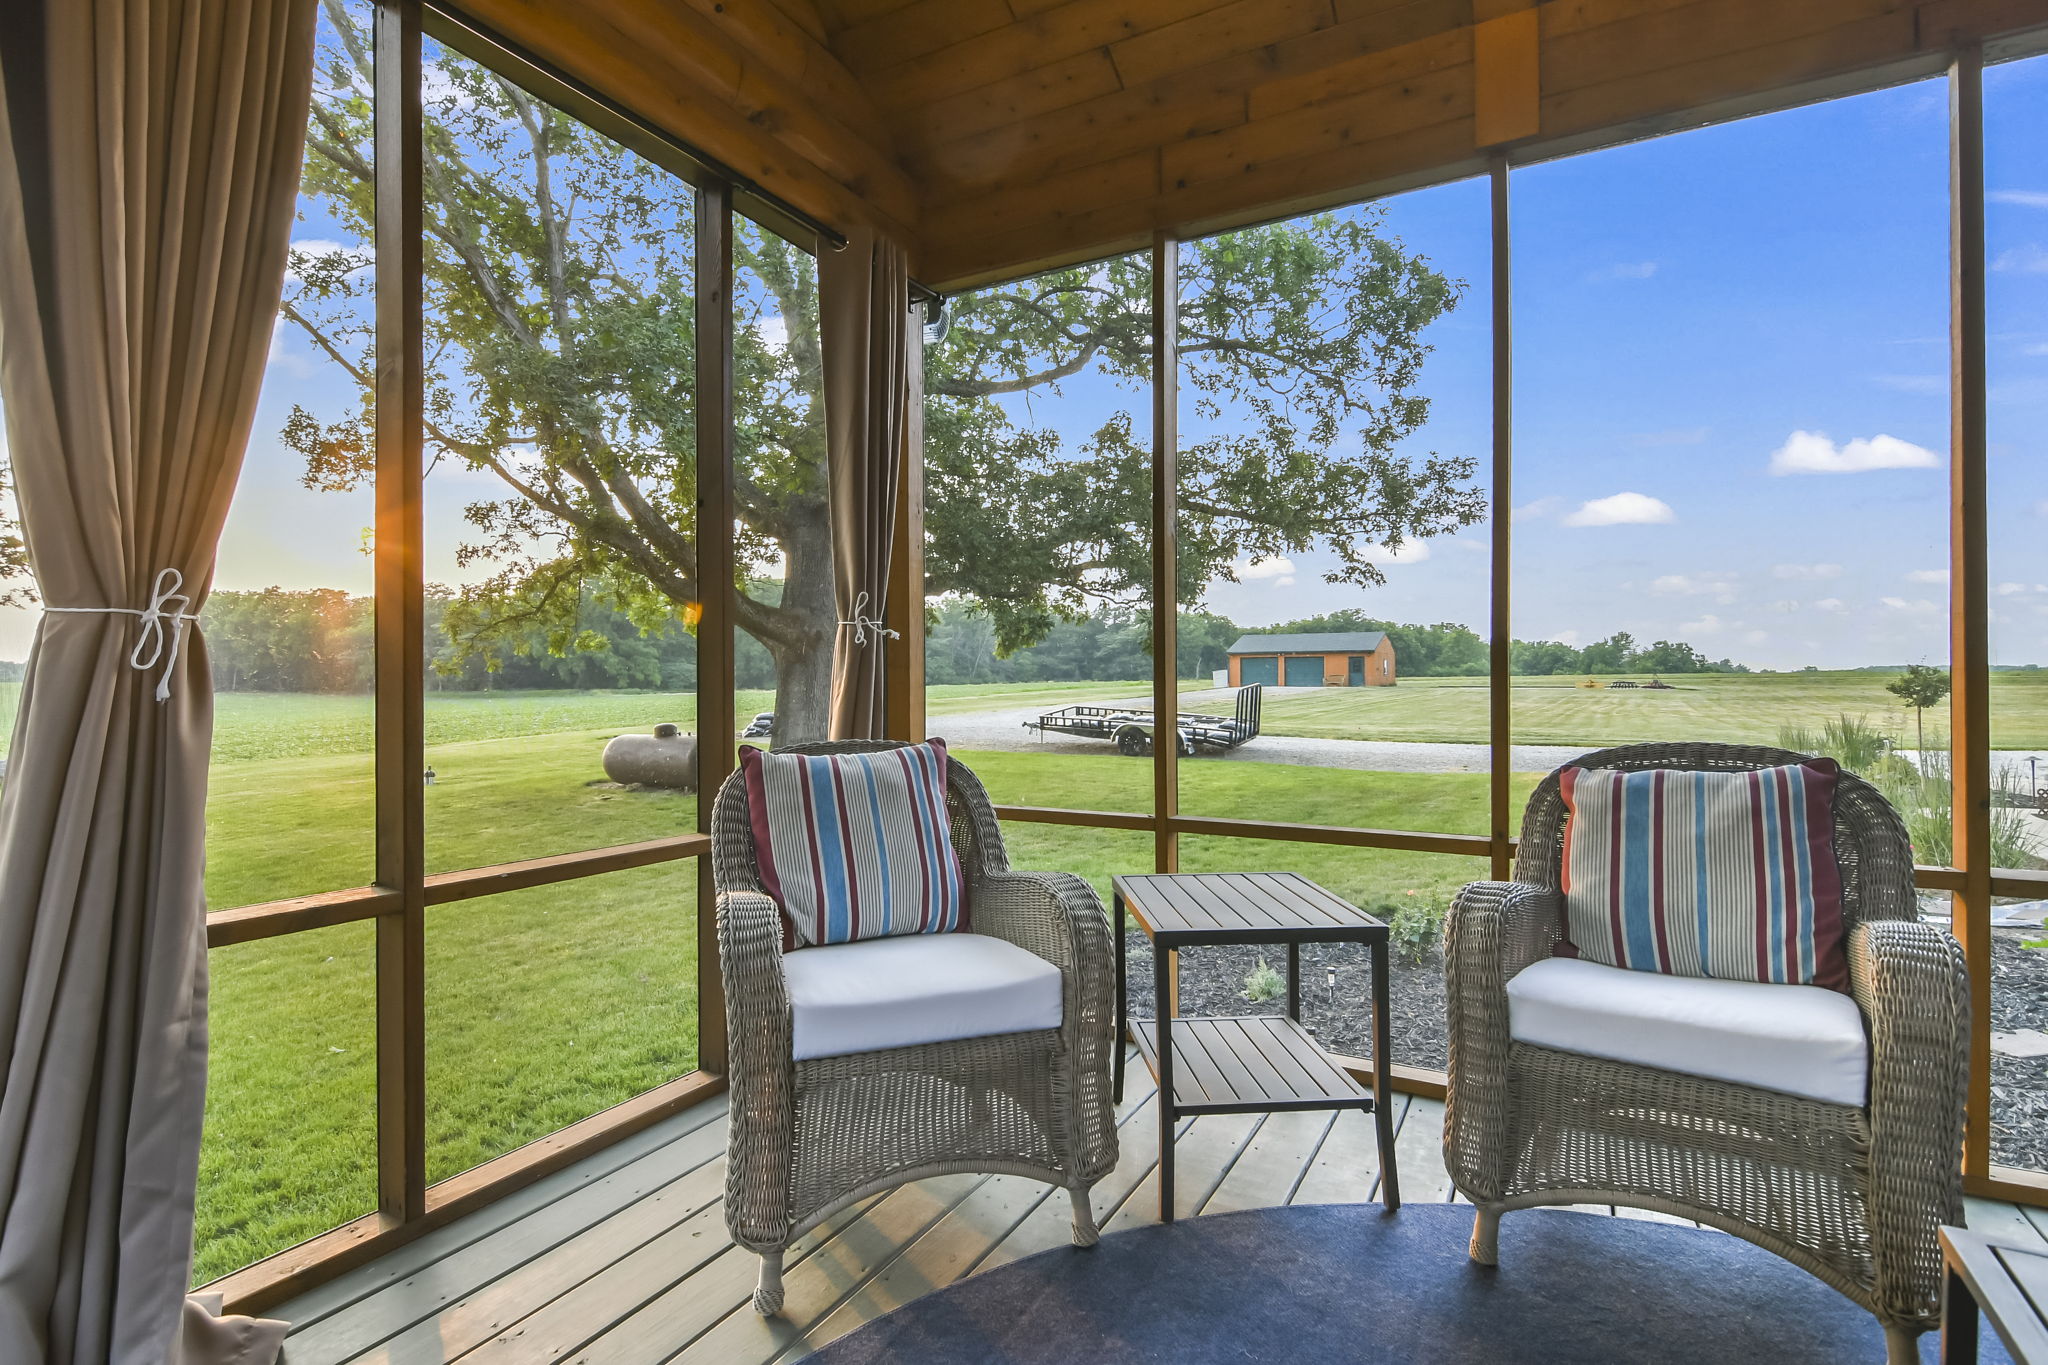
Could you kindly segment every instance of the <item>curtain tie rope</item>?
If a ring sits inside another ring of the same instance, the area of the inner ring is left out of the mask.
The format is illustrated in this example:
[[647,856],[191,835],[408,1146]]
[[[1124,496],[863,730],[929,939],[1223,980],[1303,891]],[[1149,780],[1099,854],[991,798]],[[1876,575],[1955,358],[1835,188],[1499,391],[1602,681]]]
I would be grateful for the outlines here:
[[901,638],[900,632],[888,628],[879,620],[869,617],[865,614],[870,595],[865,591],[861,591],[856,599],[852,619],[838,621],[841,628],[851,627],[854,632],[854,642],[858,647],[868,644],[867,631],[874,630],[879,644],[880,637]]
[[129,656],[129,667],[146,672],[162,661],[165,665],[154,694],[158,703],[168,700],[187,627],[200,618],[186,610],[191,601],[182,591],[182,573],[168,566],[156,574],[149,603],[143,608],[111,607],[44,607],[48,613],[121,614],[136,616],[140,627],[137,641]]

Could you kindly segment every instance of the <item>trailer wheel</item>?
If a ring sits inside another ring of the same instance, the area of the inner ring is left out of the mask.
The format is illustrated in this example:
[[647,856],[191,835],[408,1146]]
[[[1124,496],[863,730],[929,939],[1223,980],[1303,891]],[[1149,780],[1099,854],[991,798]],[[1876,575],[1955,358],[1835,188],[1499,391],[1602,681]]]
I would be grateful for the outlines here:
[[1127,726],[1118,732],[1116,739],[1119,752],[1125,756],[1140,757],[1150,756],[1152,749],[1151,737],[1136,726]]

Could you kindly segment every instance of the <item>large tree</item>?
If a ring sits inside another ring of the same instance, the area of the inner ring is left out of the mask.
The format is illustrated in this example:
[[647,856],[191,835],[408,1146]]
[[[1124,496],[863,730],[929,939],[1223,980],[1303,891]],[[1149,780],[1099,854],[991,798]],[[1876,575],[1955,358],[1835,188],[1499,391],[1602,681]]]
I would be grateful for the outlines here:
[[[580,618],[592,601],[652,629],[691,613],[709,590],[698,578],[690,187],[475,64],[437,50],[425,81],[427,443],[433,467],[485,475],[460,559],[477,570],[444,617],[458,656],[502,657],[539,639],[556,652],[596,643]],[[1245,231],[1183,247],[1182,371],[1204,434],[1181,445],[1180,602],[1190,604],[1242,562],[1320,548],[1335,554],[1334,580],[1376,585],[1382,553],[1479,518],[1471,459],[1396,453],[1428,415],[1417,389],[1427,326],[1455,305],[1459,288],[1393,239],[1369,208]],[[1013,651],[1104,604],[1130,604],[1150,581],[1148,435],[1121,409],[1072,447],[1016,406],[1079,381],[1115,386],[1139,407],[1151,365],[1149,284],[1143,259],[1125,258],[961,297],[927,363],[928,592],[956,595],[992,617],[999,649]],[[804,251],[751,226],[736,236],[736,488],[741,540],[736,622],[775,658],[779,738],[815,738],[825,729],[834,611],[814,265]],[[297,250],[283,315],[358,382],[360,400],[326,415],[295,409],[285,433],[314,487],[351,487],[371,472],[369,277],[359,250]],[[369,48],[346,6],[326,0],[328,23],[304,176],[305,194],[362,241],[373,217]]]

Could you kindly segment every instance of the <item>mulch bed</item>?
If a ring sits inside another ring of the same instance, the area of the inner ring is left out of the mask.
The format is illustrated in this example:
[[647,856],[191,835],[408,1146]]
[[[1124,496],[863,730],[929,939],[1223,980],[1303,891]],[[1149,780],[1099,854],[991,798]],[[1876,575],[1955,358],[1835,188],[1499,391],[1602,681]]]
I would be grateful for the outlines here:
[[[1362,1058],[1371,1057],[1368,958],[1362,945],[1307,945],[1302,951],[1303,1019],[1331,1051]],[[2048,1057],[2013,1057],[1993,1052],[1991,1153],[1993,1162],[2037,1171],[2048,1170]],[[1440,952],[1434,950],[1424,964],[1395,963],[1390,983],[1394,1061],[1439,1070],[1446,1064],[1445,993]],[[2000,929],[1993,933],[1992,1029],[1996,1034],[2048,1029],[2048,950],[2023,948],[2022,940],[2042,937],[2048,931]],[[1250,1002],[1244,998],[1245,983],[1261,957],[1260,949],[1218,946],[1181,952],[1181,1010],[1186,1015],[1281,1014],[1285,1001]],[[1151,942],[1139,931],[1128,934],[1130,1011],[1137,1018],[1153,1014]],[[1285,972],[1284,951],[1265,955],[1274,969]],[[1329,968],[1336,967],[1336,990],[1331,993]]]

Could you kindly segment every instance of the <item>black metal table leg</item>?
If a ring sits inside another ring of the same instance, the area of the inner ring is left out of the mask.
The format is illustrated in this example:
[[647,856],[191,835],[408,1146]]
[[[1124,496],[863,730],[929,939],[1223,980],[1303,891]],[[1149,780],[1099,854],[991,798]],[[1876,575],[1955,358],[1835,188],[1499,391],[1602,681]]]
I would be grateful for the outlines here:
[[1171,1033],[1172,1015],[1170,996],[1170,984],[1173,974],[1175,951],[1160,948],[1155,941],[1154,960],[1158,1062],[1158,1121],[1160,1152],[1159,1169],[1160,1217],[1163,1224],[1175,1221],[1174,1150],[1176,1119],[1174,1101],[1174,1062]]
[[1381,1173],[1382,1203],[1389,1212],[1400,1207],[1400,1194],[1394,1147],[1393,1113],[1391,1102],[1391,1035],[1389,989],[1389,956],[1386,938],[1382,936],[1371,943],[1374,1105]]
[[1113,1093],[1115,1103],[1121,1105],[1124,1099],[1129,1034],[1127,1012],[1127,954],[1125,938],[1126,911],[1121,890],[1113,890],[1116,991],[1116,1045],[1113,1066]]
[[1287,945],[1288,959],[1287,988],[1287,1016],[1299,1023],[1301,1017],[1300,967],[1301,946],[1298,942],[1291,942]]
[[1939,1361],[1944,1365],[1975,1365],[1979,1358],[1980,1315],[1978,1305],[1966,1281],[1949,1267],[1944,1274]]

